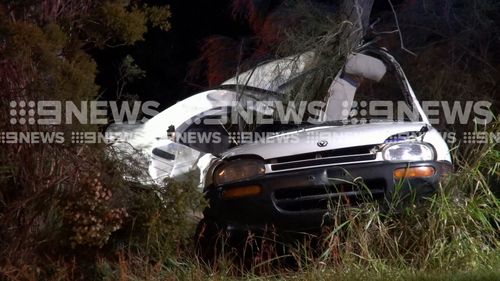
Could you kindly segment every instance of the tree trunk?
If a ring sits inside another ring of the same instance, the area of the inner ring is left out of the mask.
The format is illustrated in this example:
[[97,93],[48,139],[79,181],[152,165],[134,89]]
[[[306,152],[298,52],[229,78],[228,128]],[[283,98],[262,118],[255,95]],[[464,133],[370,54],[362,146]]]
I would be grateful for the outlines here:
[[345,31],[345,37],[346,42],[351,49],[358,45],[361,41],[369,26],[370,16],[374,0],[343,0],[341,4],[341,15],[342,19],[349,22],[350,26]]

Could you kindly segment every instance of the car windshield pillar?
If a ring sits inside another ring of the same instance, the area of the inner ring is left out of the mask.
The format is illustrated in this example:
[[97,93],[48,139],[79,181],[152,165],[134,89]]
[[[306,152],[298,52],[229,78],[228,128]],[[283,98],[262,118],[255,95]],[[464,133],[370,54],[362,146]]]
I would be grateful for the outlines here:
[[352,105],[357,88],[359,86],[359,82],[348,74],[338,75],[334,80],[330,86],[328,90],[328,98],[324,116],[323,121],[337,121],[346,120],[349,116],[350,109]]

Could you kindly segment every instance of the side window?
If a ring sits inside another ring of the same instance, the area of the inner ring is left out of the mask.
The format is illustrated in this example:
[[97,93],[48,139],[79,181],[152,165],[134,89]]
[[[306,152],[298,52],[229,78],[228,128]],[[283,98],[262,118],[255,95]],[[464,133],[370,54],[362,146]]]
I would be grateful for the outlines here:
[[235,145],[231,140],[231,133],[237,131],[237,126],[229,124],[218,124],[212,120],[219,120],[220,116],[209,116],[200,119],[201,122],[191,124],[188,128],[181,133],[181,136],[177,136],[179,143],[183,144],[199,151],[216,155],[224,152]]

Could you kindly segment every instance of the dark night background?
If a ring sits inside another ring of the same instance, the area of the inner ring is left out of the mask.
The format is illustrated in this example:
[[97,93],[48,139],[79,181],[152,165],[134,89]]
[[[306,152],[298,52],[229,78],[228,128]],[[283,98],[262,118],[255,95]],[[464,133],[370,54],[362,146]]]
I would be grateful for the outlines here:
[[134,83],[129,90],[133,94],[139,95],[142,100],[154,100],[161,103],[162,109],[187,96],[203,90],[207,85],[203,78],[188,77],[188,72],[193,61],[198,57],[205,38],[211,35],[220,34],[236,38],[249,35],[251,31],[243,22],[235,20],[231,15],[230,1],[224,0],[222,1],[149,1],[153,4],[161,4],[166,3],[171,6],[172,16],[172,30],[165,32],[155,29],[150,30],[145,36],[145,40],[137,43],[131,47],[122,47],[97,51],[93,54],[99,64],[99,72],[97,81],[104,93],[104,97],[112,99],[115,95],[115,77],[117,73],[117,68],[123,58],[127,54],[131,54],[139,67],[146,71],[146,77]]
[[[128,89],[129,94],[138,95],[141,100],[153,100],[161,103],[160,109],[164,109],[179,100],[208,88],[209,84],[204,75],[190,73],[193,67],[203,68],[203,62],[194,63],[200,56],[205,42],[210,36],[221,35],[238,41],[243,38],[255,36],[252,29],[244,19],[234,16],[231,0],[224,0],[210,1],[199,0],[195,1],[146,1],[152,5],[170,5],[172,13],[172,29],[166,33],[155,28],[145,34],[143,41],[138,42],[133,46],[119,47],[93,51],[92,54],[95,58],[99,67],[97,82],[100,86],[103,99],[116,99],[116,80],[118,66],[125,55],[130,54],[140,68],[146,71],[146,77],[138,81],[131,83]],[[381,11],[386,11],[390,9],[387,1],[381,0],[375,2],[371,15],[376,15]],[[272,0],[257,1],[262,10],[271,11],[280,1]],[[315,1],[325,4],[335,6],[335,1]],[[396,5],[402,1],[391,1]],[[236,53],[233,59],[237,60]]]

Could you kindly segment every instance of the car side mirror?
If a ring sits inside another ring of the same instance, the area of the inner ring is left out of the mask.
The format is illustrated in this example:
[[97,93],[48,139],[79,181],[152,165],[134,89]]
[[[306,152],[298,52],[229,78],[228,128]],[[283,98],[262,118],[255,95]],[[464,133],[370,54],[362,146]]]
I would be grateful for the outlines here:
[[175,126],[171,125],[170,125],[167,130],[167,138],[175,142]]

